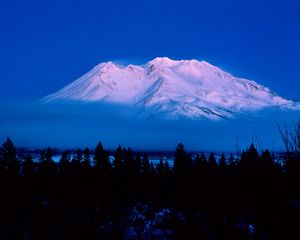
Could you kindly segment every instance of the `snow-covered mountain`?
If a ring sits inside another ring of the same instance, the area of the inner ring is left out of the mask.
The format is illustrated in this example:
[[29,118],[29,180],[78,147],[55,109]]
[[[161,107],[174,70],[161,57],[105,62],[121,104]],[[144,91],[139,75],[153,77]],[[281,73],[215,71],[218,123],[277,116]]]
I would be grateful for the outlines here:
[[190,60],[174,60],[164,57],[162,58],[156,58],[142,66],[134,65],[123,66],[109,62],[99,64],[90,71],[75,81],[56,92],[42,99],[43,103],[54,102],[76,101],[93,102],[103,102],[130,105],[140,107],[148,114],[155,115],[162,115],[168,117],[175,117],[182,116],[190,118],[198,118],[203,117],[211,119],[230,118],[246,112],[269,108],[300,109],[300,104],[281,97],[267,88],[253,81],[236,77],[204,61]]

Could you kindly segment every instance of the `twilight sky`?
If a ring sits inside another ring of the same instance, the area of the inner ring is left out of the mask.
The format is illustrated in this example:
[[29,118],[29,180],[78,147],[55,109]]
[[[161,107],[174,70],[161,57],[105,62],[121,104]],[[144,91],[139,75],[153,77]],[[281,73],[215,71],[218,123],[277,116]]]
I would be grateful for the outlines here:
[[0,9],[0,62],[1,78],[0,99],[37,99],[58,89],[74,80],[99,62],[113,60],[125,63],[143,63],[157,56],[166,56],[176,59],[188,59],[195,58],[208,61],[235,75],[255,80],[287,98],[300,99],[299,69],[300,65],[300,1],[294,0],[204,0],[109,0],[105,1],[71,0],[12,0],[2,1]]

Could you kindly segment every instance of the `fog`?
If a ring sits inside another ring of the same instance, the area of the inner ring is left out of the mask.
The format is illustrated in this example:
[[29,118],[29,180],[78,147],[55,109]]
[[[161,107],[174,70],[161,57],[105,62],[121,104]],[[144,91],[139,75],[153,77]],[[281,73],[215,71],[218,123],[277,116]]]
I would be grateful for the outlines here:
[[237,141],[241,150],[248,146],[252,141],[259,147],[279,150],[283,150],[283,146],[278,129],[276,124],[291,126],[300,116],[300,111],[285,111],[271,110],[252,113],[247,117],[241,117],[229,120],[212,121],[204,119],[198,120],[179,119],[175,120],[166,120],[161,117],[146,117],[145,111],[140,108],[119,105],[103,104],[66,103],[62,104],[43,104],[36,102],[0,102],[0,139],[2,143],[8,135],[18,147],[40,148],[49,146],[61,148],[94,147],[98,141],[102,142],[106,148],[115,149],[119,143],[125,147],[129,146],[136,150],[174,150],[178,142],[183,142],[188,150],[203,151],[236,151]]

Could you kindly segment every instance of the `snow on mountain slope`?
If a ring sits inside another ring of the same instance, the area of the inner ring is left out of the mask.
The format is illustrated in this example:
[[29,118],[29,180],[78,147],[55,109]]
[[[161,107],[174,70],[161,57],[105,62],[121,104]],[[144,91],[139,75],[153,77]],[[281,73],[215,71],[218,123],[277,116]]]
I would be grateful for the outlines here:
[[81,77],[77,80],[55,93],[49,96],[44,99],[45,101],[49,101],[61,99],[77,100],[92,101],[97,101],[102,100],[110,102],[128,102],[132,101],[138,92],[140,88],[142,83],[144,70],[140,67],[136,66],[131,66],[125,67],[116,65],[110,62],[104,63],[98,65],[89,72]]
[[204,61],[190,60],[184,60],[176,61],[165,57],[163,58],[156,58],[142,66],[131,65],[125,66],[115,64],[111,62],[99,64],[89,72],[70,84],[58,91],[42,99],[42,102],[76,101],[118,103],[142,107],[144,108],[143,114],[160,115],[168,117],[174,117],[183,116],[191,118],[205,117],[211,119],[230,118],[250,110],[257,110],[269,107],[277,107],[291,109],[300,109],[300,105],[290,100],[285,99],[279,96],[265,87],[249,80],[235,77]]

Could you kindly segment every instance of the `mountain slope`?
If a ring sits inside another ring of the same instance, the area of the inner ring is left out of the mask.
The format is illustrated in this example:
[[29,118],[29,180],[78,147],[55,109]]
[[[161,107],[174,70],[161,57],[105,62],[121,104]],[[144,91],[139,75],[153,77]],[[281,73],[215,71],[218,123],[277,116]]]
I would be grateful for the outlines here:
[[138,106],[144,108],[144,113],[154,115],[162,115],[169,117],[185,116],[191,118],[205,117],[211,119],[230,118],[247,111],[256,110],[273,107],[286,108],[300,108],[298,103],[282,98],[267,88],[252,81],[245,79],[235,77],[204,61],[190,60],[183,60],[177,61],[166,58],[156,58],[142,66],[131,65],[125,66],[115,64],[111,62],[99,64],[89,72],[70,84],[58,91],[42,99],[43,102],[79,101],[92,102],[96,102],[119,103],[129,105]]

